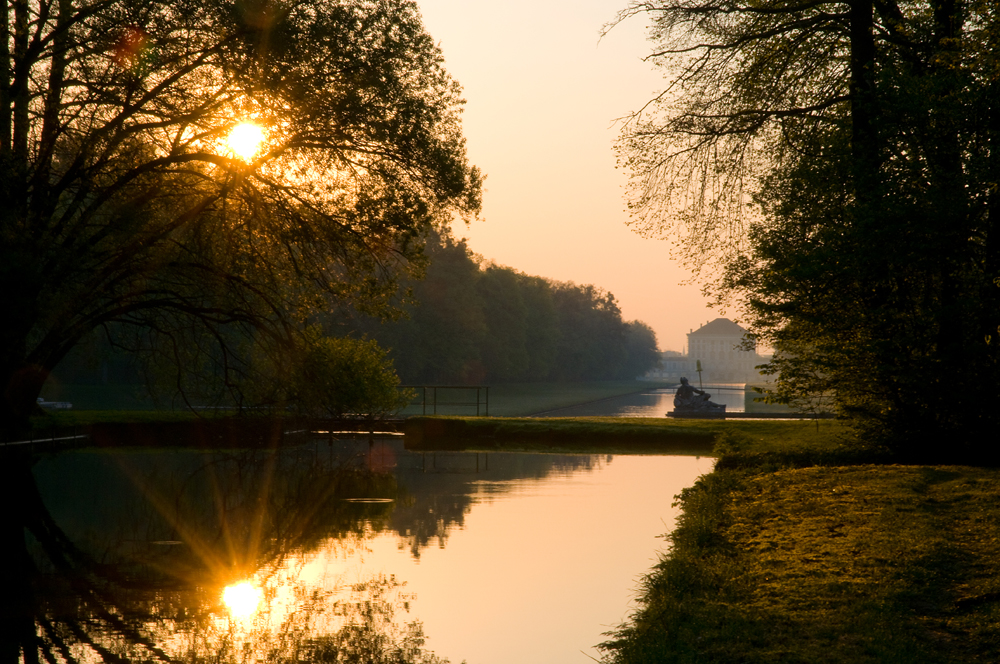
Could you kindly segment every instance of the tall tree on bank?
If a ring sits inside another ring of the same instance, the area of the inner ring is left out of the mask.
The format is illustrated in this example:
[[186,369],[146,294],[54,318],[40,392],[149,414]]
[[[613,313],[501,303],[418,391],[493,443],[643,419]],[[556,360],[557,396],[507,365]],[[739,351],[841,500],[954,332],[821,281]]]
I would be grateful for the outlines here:
[[649,12],[658,49],[651,57],[666,66],[673,85],[628,124],[620,147],[633,173],[635,223],[644,233],[680,232],[684,256],[694,263],[709,260],[722,276],[713,284],[719,297],[742,299],[748,320],[758,339],[777,348],[771,370],[780,372],[777,397],[788,402],[815,392],[832,393],[839,409],[858,423],[867,437],[914,454],[932,453],[944,436],[967,441],[961,453],[984,453],[978,433],[1000,425],[1000,280],[996,209],[998,173],[998,20],[996,3],[967,0],[898,3],[894,0],[721,2],[689,0],[634,5],[621,15]]
[[0,30],[0,283],[5,324],[0,327],[0,419],[5,437],[22,429],[45,377],[81,338],[95,329],[133,329],[135,346],[209,368],[233,389],[248,370],[246,343],[275,353],[294,344],[312,312],[348,304],[376,314],[386,306],[397,279],[437,217],[477,213],[481,177],[466,161],[460,126],[460,90],[443,69],[441,54],[422,27],[416,5],[405,0],[320,0],[306,3],[280,0],[10,0]]

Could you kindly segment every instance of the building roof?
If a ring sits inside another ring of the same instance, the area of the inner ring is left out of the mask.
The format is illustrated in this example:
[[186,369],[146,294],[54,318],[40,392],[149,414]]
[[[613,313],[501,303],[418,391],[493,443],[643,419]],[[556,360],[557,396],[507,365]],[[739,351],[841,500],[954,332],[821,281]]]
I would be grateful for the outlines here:
[[742,338],[747,331],[736,323],[726,318],[718,318],[689,333],[689,336],[737,337]]

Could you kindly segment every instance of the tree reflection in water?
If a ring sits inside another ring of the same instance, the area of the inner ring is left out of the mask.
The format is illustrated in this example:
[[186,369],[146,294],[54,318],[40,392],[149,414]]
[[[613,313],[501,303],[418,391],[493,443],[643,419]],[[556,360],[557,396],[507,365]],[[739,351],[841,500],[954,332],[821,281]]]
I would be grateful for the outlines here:
[[390,528],[398,534],[401,548],[406,547],[414,559],[419,559],[423,550],[430,546],[445,547],[449,532],[464,528],[466,516],[477,502],[490,502],[492,494],[501,494],[511,491],[516,483],[598,469],[609,460],[611,456],[581,455],[528,454],[489,452],[489,471],[480,475],[476,468],[476,462],[486,464],[484,453],[482,462],[470,453],[412,453],[412,462],[420,466],[397,468],[397,476],[406,487],[409,499],[396,507],[391,513]]
[[[0,474],[0,545],[5,553],[0,596],[0,662],[48,663],[205,662],[219,663],[294,662],[444,663],[426,650],[419,622],[399,622],[408,600],[395,578],[380,576],[343,587],[334,579],[327,586],[303,580],[311,554],[323,546],[362,546],[365,538],[387,526],[392,503],[346,502],[347,497],[399,498],[393,476],[337,462],[305,449],[292,454],[256,450],[178,455],[150,453],[130,456],[123,473],[101,473],[96,466],[121,463],[113,454],[78,454],[47,475],[64,500],[54,509],[43,500],[29,454],[4,452]],[[260,609],[247,617],[230,616],[222,600],[223,587],[248,580],[261,590]],[[99,516],[92,515],[86,490],[76,490],[82,478],[102,478],[101,495],[110,496]]]

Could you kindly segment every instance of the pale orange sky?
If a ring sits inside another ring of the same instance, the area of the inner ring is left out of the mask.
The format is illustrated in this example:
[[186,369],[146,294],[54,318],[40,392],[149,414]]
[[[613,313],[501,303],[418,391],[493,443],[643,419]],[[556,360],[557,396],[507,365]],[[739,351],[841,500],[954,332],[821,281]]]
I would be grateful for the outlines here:
[[616,168],[612,145],[620,130],[615,120],[638,108],[664,86],[660,75],[640,59],[649,51],[643,18],[620,25],[599,42],[599,31],[628,0],[418,0],[427,30],[442,48],[449,73],[463,86],[465,99],[464,128],[470,160],[487,174],[482,220],[468,227],[456,225],[455,235],[468,238],[471,249],[488,259],[529,274],[601,287],[615,294],[626,320],[641,319],[655,329],[661,350],[683,350],[687,332],[722,314],[708,308],[698,285],[679,285],[689,274],[668,257],[667,242],[641,238],[626,227],[625,174]]

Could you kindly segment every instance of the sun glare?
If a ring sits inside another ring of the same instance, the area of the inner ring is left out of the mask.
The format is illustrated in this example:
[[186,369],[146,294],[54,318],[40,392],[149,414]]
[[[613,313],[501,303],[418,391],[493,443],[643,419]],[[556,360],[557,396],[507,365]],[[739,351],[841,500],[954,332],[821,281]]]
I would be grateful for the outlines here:
[[253,123],[245,122],[235,126],[226,139],[226,145],[233,154],[245,161],[249,161],[257,154],[265,137],[263,128]]
[[254,613],[261,599],[261,591],[248,582],[242,582],[237,584],[231,585],[226,587],[223,592],[223,601],[228,608],[232,616],[239,618],[246,617]]

